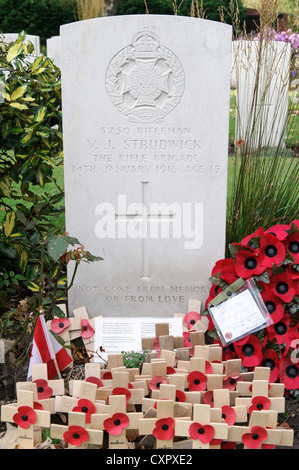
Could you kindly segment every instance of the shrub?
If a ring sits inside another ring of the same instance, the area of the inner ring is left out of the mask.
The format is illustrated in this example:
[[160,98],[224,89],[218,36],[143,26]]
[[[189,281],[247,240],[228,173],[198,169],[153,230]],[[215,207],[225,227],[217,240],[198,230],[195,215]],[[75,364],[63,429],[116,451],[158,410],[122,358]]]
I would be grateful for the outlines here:
[[14,44],[6,45],[0,41],[0,83],[3,89],[3,99],[0,105],[0,197],[2,225],[0,229],[0,284],[2,288],[0,300],[0,335],[11,334],[20,335],[16,342],[29,333],[28,344],[30,341],[38,315],[44,312],[46,320],[51,319],[54,314],[62,316],[62,312],[57,305],[57,301],[63,302],[72,283],[67,288],[66,279],[66,266],[71,260],[75,263],[74,276],[81,261],[94,261],[99,258],[94,257],[83,248],[78,240],[65,233],[64,219],[63,190],[57,183],[55,172],[63,164],[62,141],[61,89],[60,70],[54,66],[50,59],[42,55],[33,61],[27,57],[34,47],[24,43],[25,36],[23,32]]
[[36,1],[28,0],[0,0],[0,32],[5,33],[17,33],[24,31],[28,34],[40,36],[41,43],[45,44],[47,38],[55,35],[59,35],[59,29],[60,25],[75,21],[75,17],[74,13],[72,0],[40,0]]

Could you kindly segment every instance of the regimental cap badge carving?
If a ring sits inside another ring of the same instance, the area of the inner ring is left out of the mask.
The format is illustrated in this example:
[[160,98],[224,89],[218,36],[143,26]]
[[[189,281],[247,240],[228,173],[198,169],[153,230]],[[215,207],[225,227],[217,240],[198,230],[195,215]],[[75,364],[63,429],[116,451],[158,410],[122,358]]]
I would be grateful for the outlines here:
[[157,123],[162,122],[165,116],[175,109],[181,100],[184,92],[185,81],[184,70],[179,60],[174,53],[160,44],[159,38],[154,32],[144,31],[134,35],[131,44],[117,53],[109,63],[106,74],[106,90],[114,106],[132,122],[149,123]]

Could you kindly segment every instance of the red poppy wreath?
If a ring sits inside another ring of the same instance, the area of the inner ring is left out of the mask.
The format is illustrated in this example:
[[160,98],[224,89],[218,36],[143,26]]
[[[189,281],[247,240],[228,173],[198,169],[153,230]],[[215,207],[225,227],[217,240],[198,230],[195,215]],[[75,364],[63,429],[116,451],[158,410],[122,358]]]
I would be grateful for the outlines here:
[[210,279],[212,286],[204,308],[209,320],[208,335],[212,337],[215,343],[222,345],[215,326],[207,308],[209,303],[221,292],[240,277],[244,280],[253,279],[258,288],[271,319],[271,325],[225,347],[223,346],[223,360],[234,358],[241,358],[243,367],[250,371],[259,366],[271,368],[270,379],[274,382],[278,381],[285,384],[285,388],[295,394],[299,386],[299,362],[297,356],[299,344],[299,220],[294,220],[288,225],[275,225],[265,230],[261,227],[251,234],[243,238],[240,243],[233,243],[229,246],[231,257],[217,261],[212,271]]

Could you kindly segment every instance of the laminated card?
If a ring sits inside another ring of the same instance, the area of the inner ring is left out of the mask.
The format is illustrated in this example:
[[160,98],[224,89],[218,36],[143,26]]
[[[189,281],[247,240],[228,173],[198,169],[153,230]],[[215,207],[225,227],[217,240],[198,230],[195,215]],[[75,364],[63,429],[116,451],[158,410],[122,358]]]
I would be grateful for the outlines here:
[[[74,285],[69,292],[69,310],[85,306],[90,316],[170,316],[175,312],[186,312],[188,299],[205,301],[210,290],[209,276],[215,262],[224,257],[230,82],[231,27],[217,22],[185,17],[160,15],[131,15],[87,20],[61,26],[61,50],[66,218],[66,231],[77,239],[94,255],[104,257],[103,261],[80,265]],[[70,264],[69,279],[74,268]]]

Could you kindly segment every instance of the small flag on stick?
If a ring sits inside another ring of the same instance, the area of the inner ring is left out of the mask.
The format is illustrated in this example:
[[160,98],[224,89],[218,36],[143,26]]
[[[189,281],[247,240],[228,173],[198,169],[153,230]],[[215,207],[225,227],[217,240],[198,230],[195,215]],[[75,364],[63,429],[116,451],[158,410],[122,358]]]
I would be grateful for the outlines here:
[[43,315],[39,315],[36,325],[34,334],[28,371],[27,380],[32,380],[32,364],[37,364],[46,363],[48,371],[48,379],[50,380],[57,376],[61,378],[60,372],[68,366],[72,362],[72,358],[58,341],[54,337],[49,331],[46,325],[46,322]]

